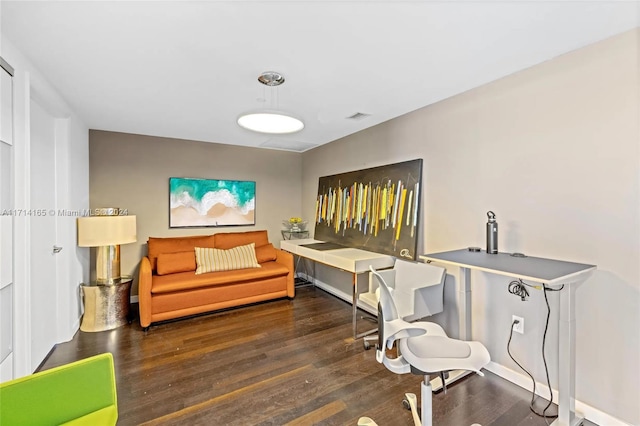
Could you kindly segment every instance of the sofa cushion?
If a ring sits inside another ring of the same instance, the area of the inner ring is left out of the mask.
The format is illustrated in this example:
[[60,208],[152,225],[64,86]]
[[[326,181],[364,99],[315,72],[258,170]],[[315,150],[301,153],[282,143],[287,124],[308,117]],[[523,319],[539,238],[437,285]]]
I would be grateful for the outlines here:
[[223,233],[218,233],[214,235],[215,239],[215,244],[213,247],[221,249],[229,249],[235,247],[252,243],[255,243],[255,247],[260,247],[269,244],[268,235],[266,230],[262,230],[258,231],[239,232]]
[[200,274],[219,271],[226,271],[250,268],[259,268],[260,266],[256,258],[255,243],[236,247],[226,250],[211,248],[207,248],[195,247],[195,254],[197,267],[195,273]]
[[287,267],[275,262],[266,262],[259,268],[253,268],[229,271],[214,272],[196,275],[195,271],[178,273],[160,276],[155,274],[152,279],[152,283],[151,294],[161,294],[220,285],[229,285],[260,280],[287,275],[290,271]]
[[173,253],[160,253],[157,258],[156,262],[157,274],[162,275],[180,272],[195,271],[196,267],[195,250],[189,251]]
[[255,251],[257,260],[261,264],[270,261],[274,261],[277,257],[277,253],[275,247],[270,243],[260,247],[256,247]]
[[189,251],[193,251],[196,246],[201,247],[215,247],[214,242],[214,235],[197,235],[199,236],[176,237],[169,237],[163,238],[153,237],[149,237],[148,242],[148,255],[153,272],[157,270],[157,258],[160,253],[173,253]]

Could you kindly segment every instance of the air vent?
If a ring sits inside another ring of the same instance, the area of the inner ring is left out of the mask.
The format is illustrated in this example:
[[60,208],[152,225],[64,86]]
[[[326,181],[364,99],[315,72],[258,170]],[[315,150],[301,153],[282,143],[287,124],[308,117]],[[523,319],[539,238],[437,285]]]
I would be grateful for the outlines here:
[[317,144],[313,144],[305,142],[297,141],[284,140],[284,139],[271,138],[265,142],[260,145],[260,147],[299,152],[303,152],[318,146]]
[[370,116],[370,114],[358,112],[357,112],[352,115],[346,118],[348,119],[357,120],[361,120],[366,118]]

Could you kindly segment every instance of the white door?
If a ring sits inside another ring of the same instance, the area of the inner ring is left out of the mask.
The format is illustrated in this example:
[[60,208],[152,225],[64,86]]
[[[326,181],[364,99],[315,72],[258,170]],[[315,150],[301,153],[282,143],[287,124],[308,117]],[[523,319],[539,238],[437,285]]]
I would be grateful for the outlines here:
[[48,212],[56,212],[56,175],[55,171],[56,125],[56,118],[32,98],[31,103],[30,128],[31,151],[30,176],[31,181],[30,196],[30,227],[31,251],[30,266],[31,352],[31,370],[35,370],[45,358],[57,342],[58,318],[58,306],[57,265],[54,247],[56,243],[56,215]]
[[14,322],[13,261],[14,248],[13,239],[13,175],[13,121],[12,68],[0,57],[0,381],[5,381],[14,378],[13,367],[13,326]]

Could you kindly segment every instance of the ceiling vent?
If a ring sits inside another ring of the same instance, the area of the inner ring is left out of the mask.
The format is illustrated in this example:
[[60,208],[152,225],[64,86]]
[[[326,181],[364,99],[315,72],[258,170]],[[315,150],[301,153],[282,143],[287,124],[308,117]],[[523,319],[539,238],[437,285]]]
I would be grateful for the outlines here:
[[357,112],[352,115],[348,117],[347,118],[347,119],[356,120],[361,120],[371,116],[371,114]]
[[269,148],[290,151],[299,152],[303,152],[316,147],[319,145],[310,143],[298,141],[293,141],[275,138],[271,138],[265,142],[260,145],[260,147],[265,148]]

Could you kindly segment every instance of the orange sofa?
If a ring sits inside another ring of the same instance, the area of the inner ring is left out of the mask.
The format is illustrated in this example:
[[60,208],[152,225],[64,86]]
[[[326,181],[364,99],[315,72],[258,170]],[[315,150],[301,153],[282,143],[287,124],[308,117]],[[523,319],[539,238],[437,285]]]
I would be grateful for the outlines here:
[[[245,232],[219,233],[213,235],[159,238],[150,237],[148,241],[148,255],[141,260],[139,272],[139,305],[141,326],[146,330],[151,323],[273,299],[295,296],[293,256],[289,253],[276,248],[269,242],[266,230]],[[196,274],[196,264],[195,247],[213,248],[226,250],[254,243],[256,258],[260,267]]]

